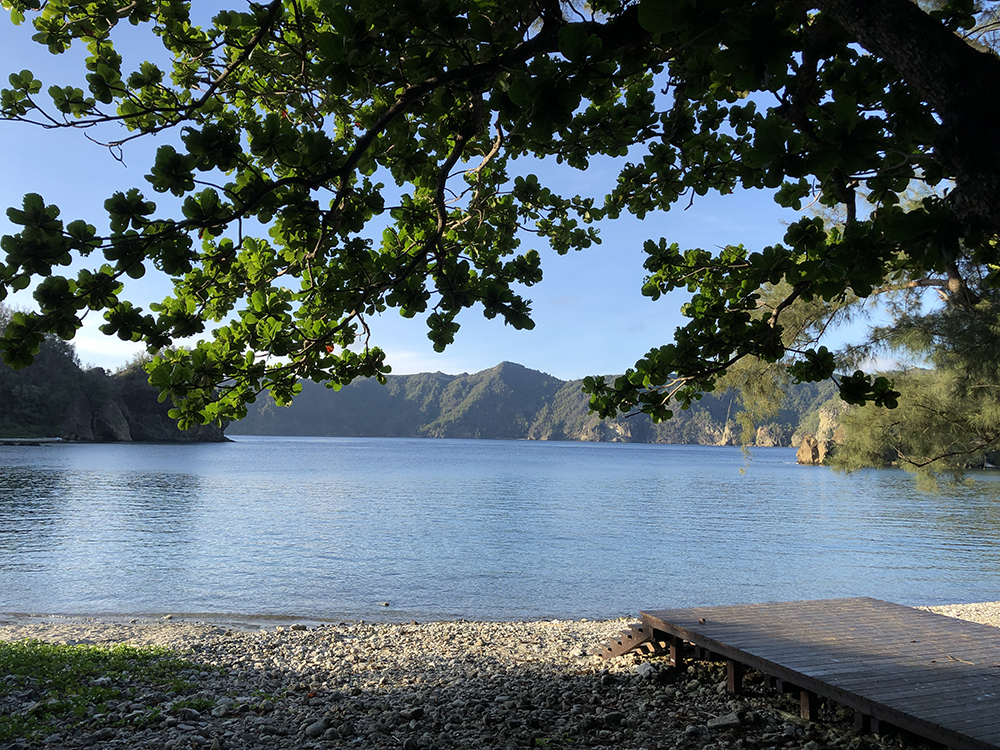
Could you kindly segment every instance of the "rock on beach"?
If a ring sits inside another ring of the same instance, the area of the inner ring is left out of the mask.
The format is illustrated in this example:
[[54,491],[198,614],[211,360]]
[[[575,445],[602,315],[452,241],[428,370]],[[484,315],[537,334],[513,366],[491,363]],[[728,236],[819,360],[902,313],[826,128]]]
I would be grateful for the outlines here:
[[[35,743],[13,740],[8,747],[101,748],[180,750],[387,748],[394,750],[452,750],[607,747],[628,750],[756,750],[766,748],[789,750],[886,750],[900,747],[900,738],[856,734],[851,713],[834,705],[824,706],[818,722],[804,722],[796,718],[797,701],[771,690],[764,676],[749,674],[744,695],[734,697],[725,692],[725,665],[696,662],[680,673],[667,667],[665,658],[629,655],[607,662],[590,655],[600,642],[625,629],[629,620],[509,622],[357,623],[255,630],[187,622],[181,619],[122,622],[94,620],[0,619],[0,641],[38,639],[50,642],[165,646],[192,664],[181,685],[165,689],[123,676],[110,715],[91,712],[76,725],[61,727]],[[1,693],[0,716],[26,711],[47,697],[42,690]],[[969,605],[946,613],[998,624],[1000,605]]]

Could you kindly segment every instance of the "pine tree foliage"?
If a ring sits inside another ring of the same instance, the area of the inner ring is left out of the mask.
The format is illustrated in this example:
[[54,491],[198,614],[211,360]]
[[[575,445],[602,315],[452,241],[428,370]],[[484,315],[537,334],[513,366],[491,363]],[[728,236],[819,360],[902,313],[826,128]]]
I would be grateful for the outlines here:
[[995,464],[1000,456],[1000,365],[995,354],[1000,337],[1000,298],[994,289],[976,289],[977,303],[970,307],[946,304],[928,313],[902,316],[891,325],[874,330],[873,336],[884,350],[912,355],[930,366],[924,370],[915,368],[896,377],[901,389],[900,408],[888,414],[867,408],[857,410],[844,420],[848,438],[838,452],[837,463],[845,468],[890,463],[927,471],[944,472]]
[[963,394],[953,372],[912,370],[897,377],[904,390],[897,409],[881,410],[867,406],[853,409],[840,419],[847,437],[834,454],[834,466],[848,470],[867,467],[901,466],[905,468],[939,473],[958,472],[970,468],[981,468],[995,461],[1000,441],[1000,404],[996,399]]

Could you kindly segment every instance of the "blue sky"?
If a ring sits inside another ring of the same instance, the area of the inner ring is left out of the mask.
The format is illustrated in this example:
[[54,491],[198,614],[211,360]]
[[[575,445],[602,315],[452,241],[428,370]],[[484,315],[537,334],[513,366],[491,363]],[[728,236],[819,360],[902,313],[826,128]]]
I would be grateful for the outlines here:
[[[507,359],[564,379],[623,372],[651,347],[668,343],[683,320],[678,311],[684,297],[674,293],[654,303],[641,295],[644,239],[664,237],[685,247],[715,248],[741,243],[755,251],[781,240],[786,222],[796,219],[795,213],[778,207],[767,192],[753,191],[724,196],[707,196],[642,221],[627,217],[601,225],[602,245],[561,257],[541,244],[535,246],[543,255],[544,280],[526,292],[533,303],[534,331],[516,331],[496,319],[487,321],[475,307],[462,315],[455,344],[441,354],[434,353],[421,320],[405,320],[392,311],[372,322],[373,343],[383,348],[395,373],[438,371],[455,374],[483,370]],[[137,186],[158,204],[164,201],[143,179],[163,138],[151,138],[125,146],[123,164],[79,131],[46,131],[20,123],[0,122],[1,208],[20,205],[24,193],[35,192],[61,208],[64,221],[83,217],[100,228],[107,222],[102,203],[115,191]],[[73,51],[57,57],[30,41],[30,26],[14,27],[5,19],[0,20],[0,71],[30,70],[47,85],[80,83],[82,54]],[[83,363],[114,369],[141,347],[104,336],[98,330],[101,317],[92,313],[74,341]],[[585,173],[541,162],[530,167],[545,185],[571,193],[610,186],[615,178],[614,163],[595,164]],[[166,279],[150,275],[127,285],[124,297],[144,306],[168,293]],[[8,298],[8,303],[28,307],[33,302],[27,292]],[[0,210],[0,235],[13,231],[5,213]],[[119,50],[141,49],[135,42]],[[126,69],[134,65],[126,53]]]

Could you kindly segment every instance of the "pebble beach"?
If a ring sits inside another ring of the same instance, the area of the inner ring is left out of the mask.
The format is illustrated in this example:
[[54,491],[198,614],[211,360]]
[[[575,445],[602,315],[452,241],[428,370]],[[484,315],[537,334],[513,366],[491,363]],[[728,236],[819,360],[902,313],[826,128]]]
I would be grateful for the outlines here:
[[[126,672],[106,682],[111,699],[90,707],[72,723],[48,728],[44,736],[0,741],[0,748],[149,748],[159,750],[205,750],[323,748],[391,748],[395,750],[453,750],[602,747],[643,750],[865,749],[924,746],[911,738],[856,733],[851,711],[825,704],[817,722],[807,722],[797,717],[797,699],[771,690],[762,675],[749,674],[744,695],[735,698],[726,692],[724,664],[695,663],[680,673],[667,668],[665,658],[628,655],[607,662],[592,654],[600,642],[626,628],[630,620],[576,621],[286,624],[254,629],[229,623],[192,622],[169,617],[133,620],[0,616],[0,641],[38,640],[51,643],[109,646],[120,644],[164,647],[187,663],[179,678],[168,684],[150,684]],[[38,710],[48,699],[45,683],[5,675],[0,667],[0,719]],[[935,612],[1000,626],[1000,602],[936,607]]]

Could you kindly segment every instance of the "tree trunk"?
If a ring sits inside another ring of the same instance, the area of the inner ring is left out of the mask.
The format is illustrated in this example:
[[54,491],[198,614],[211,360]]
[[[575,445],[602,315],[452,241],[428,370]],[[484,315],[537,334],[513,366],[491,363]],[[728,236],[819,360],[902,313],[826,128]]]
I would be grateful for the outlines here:
[[943,127],[935,146],[935,155],[955,179],[956,187],[950,195],[955,212],[964,221],[993,233],[1000,233],[1000,60],[994,54],[977,50],[908,0],[810,0],[813,6],[832,17],[866,49],[891,64],[906,82],[924,98],[938,116]]

